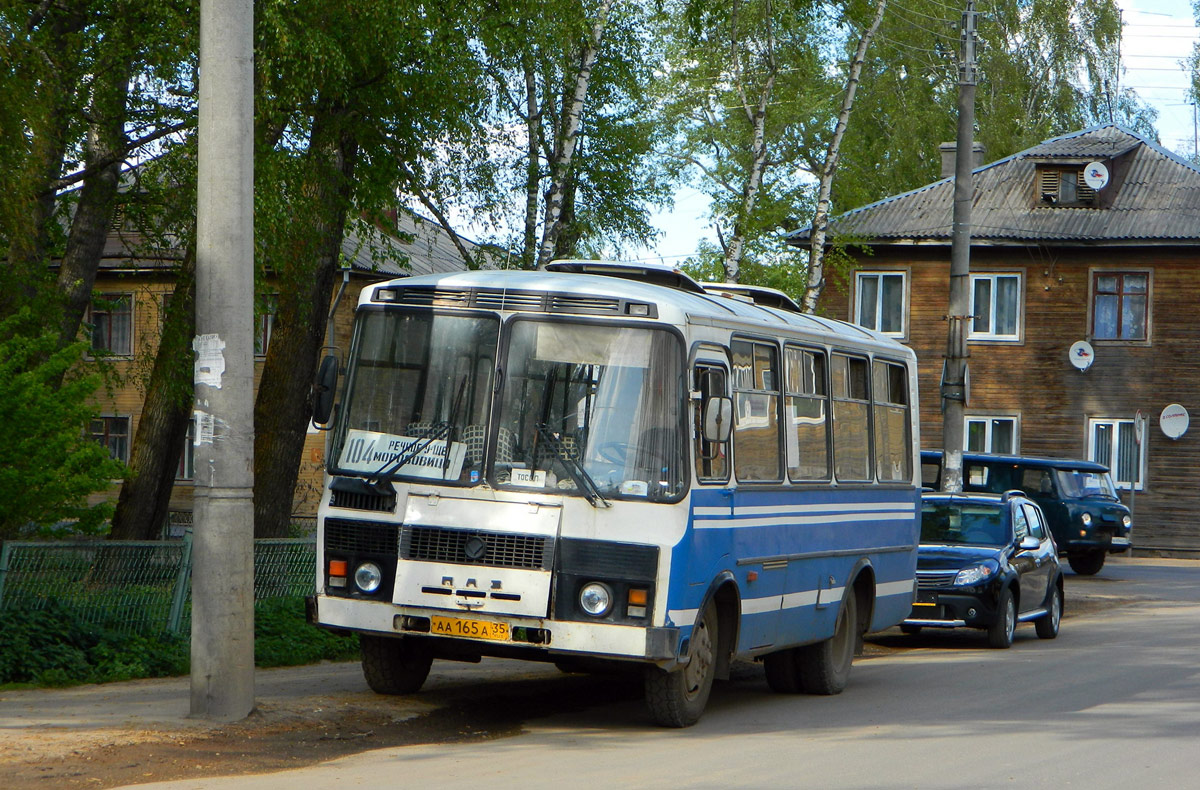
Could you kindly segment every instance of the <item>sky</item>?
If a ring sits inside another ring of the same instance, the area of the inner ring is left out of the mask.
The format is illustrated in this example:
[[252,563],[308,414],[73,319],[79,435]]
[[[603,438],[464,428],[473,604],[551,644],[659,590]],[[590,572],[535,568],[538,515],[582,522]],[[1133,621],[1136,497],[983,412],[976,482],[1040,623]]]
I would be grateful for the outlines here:
[[[1188,75],[1183,63],[1190,54],[1198,36],[1190,0],[1117,0],[1123,12],[1122,59],[1123,71],[1121,87],[1135,90],[1144,101],[1157,109],[1160,141],[1165,148],[1186,155],[1192,155],[1197,147],[1196,107],[1187,98]],[[676,194],[674,207],[656,214],[653,223],[663,234],[653,247],[632,252],[631,259],[674,267],[694,252],[701,237],[715,240],[715,235],[707,222],[708,197],[686,186]]]

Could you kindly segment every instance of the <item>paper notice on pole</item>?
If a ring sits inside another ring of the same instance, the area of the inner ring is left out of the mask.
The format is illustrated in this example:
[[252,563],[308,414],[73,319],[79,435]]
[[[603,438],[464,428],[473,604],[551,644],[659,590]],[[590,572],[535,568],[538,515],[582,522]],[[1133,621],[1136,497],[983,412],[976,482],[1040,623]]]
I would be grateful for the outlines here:
[[196,354],[194,369],[194,384],[201,384],[220,389],[222,385],[222,378],[225,368],[225,361],[223,353],[225,342],[216,334],[205,334],[194,337],[192,346]]
[[214,443],[215,431],[215,419],[213,414],[198,410],[194,410],[194,430],[193,445],[197,447],[204,445],[211,445]]

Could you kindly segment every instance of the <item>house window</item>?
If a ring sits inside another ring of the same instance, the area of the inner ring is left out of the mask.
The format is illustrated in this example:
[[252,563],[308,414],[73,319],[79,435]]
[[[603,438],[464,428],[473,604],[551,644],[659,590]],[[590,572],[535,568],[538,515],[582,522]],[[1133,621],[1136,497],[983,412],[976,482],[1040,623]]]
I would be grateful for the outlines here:
[[906,334],[905,315],[905,272],[859,272],[856,276],[856,297],[855,322],[866,328],[901,337]]
[[1093,274],[1093,318],[1092,337],[1098,340],[1121,340],[1138,341],[1147,339],[1148,295],[1149,275],[1145,273],[1102,272]]
[[195,419],[189,420],[187,432],[176,472],[176,480],[186,481],[194,479],[194,453]]
[[976,340],[1018,341],[1020,337],[1021,276],[1017,274],[974,274],[970,276],[972,302],[971,307],[972,322],[969,339]]
[[132,353],[132,294],[100,294],[89,308],[86,322],[92,326],[91,352],[107,355],[128,356]]
[[1072,207],[1090,207],[1097,205],[1097,191],[1086,184],[1082,167],[1038,168],[1036,179],[1036,197],[1038,205],[1047,206]]
[[127,463],[129,459],[129,440],[130,418],[126,416],[101,416],[92,419],[90,423],[90,437],[108,449],[110,457],[123,463]]
[[973,452],[1005,454],[1016,455],[1018,446],[1018,418],[1011,416],[967,416],[965,422],[966,451]]
[[1142,490],[1143,486],[1142,471],[1145,467],[1145,441],[1144,430],[1139,437],[1134,419],[1095,418],[1088,421],[1088,459],[1109,467],[1118,488]]
[[266,354],[269,344],[278,307],[278,294],[267,294],[261,298],[256,312],[257,316],[257,329],[255,337],[255,354],[260,357]]

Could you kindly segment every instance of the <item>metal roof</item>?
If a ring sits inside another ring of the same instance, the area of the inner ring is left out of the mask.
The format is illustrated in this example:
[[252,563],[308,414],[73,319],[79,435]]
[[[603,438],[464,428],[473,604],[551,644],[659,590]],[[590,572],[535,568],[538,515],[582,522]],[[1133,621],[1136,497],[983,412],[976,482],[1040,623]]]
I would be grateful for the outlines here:
[[[974,170],[975,196],[971,213],[972,244],[993,244],[1200,243],[1200,167],[1118,125],[1106,124],[1055,138]],[[946,178],[912,191],[894,196],[831,218],[829,232],[831,241],[851,239],[874,244],[925,243],[950,244],[955,179]],[[1101,207],[1052,206],[1037,203],[1034,185],[1036,165],[1071,162],[1081,164],[1091,161],[1120,161],[1120,172],[1106,188]],[[788,243],[799,246],[808,243],[811,227],[789,234]]]

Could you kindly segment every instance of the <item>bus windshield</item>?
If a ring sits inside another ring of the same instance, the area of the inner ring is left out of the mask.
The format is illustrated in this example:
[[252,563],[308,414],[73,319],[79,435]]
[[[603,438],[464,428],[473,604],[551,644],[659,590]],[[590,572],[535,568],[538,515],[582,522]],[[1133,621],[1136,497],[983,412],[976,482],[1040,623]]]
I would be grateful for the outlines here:
[[399,477],[473,484],[481,481],[499,329],[499,316],[445,315],[426,310],[366,312],[360,320],[348,376],[344,409],[332,458],[337,459],[333,471],[376,477]]
[[498,426],[493,479],[497,485],[589,496],[631,498],[659,501],[678,499],[686,489],[686,466],[682,428],[685,399],[682,346],[674,333],[654,328],[519,320],[512,325]]

